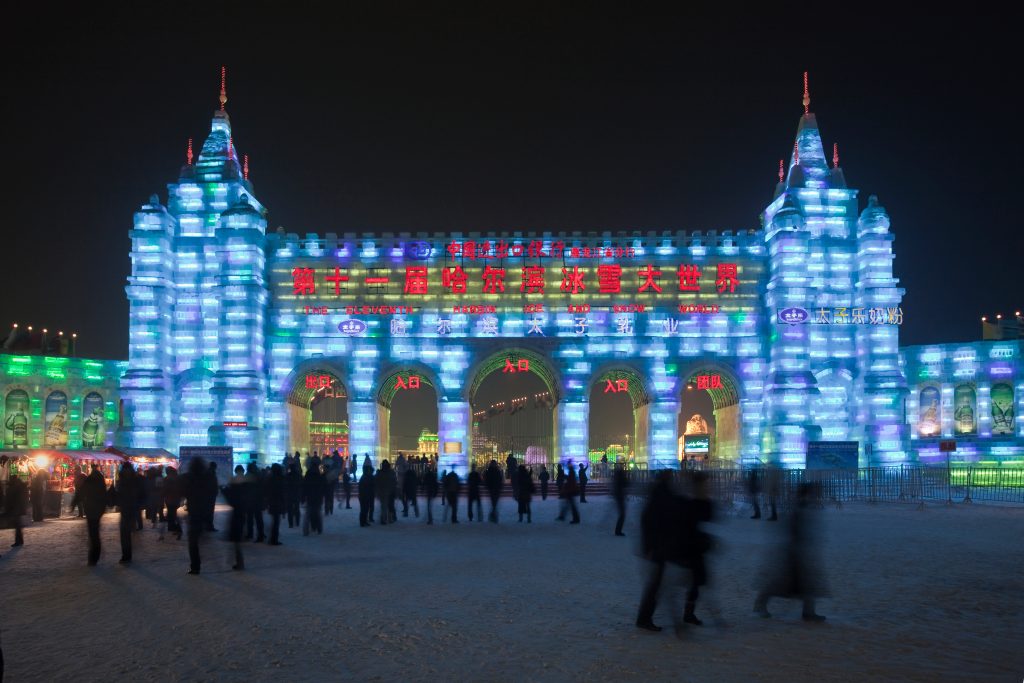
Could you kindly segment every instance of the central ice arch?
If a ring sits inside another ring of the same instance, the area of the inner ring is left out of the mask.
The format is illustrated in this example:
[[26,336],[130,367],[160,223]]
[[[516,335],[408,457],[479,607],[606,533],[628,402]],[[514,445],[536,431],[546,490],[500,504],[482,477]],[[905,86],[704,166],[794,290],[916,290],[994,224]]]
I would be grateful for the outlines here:
[[[606,387],[606,391],[620,392],[624,391],[629,397],[633,414],[633,436],[632,445],[633,455],[630,459],[628,449],[626,455],[631,466],[646,468],[649,464],[649,438],[651,433],[650,422],[650,406],[652,402],[652,392],[650,379],[637,367],[629,363],[614,361],[599,366],[594,372],[586,396],[591,397],[595,389]],[[588,407],[588,432],[593,416]]]
[[[545,437],[542,447],[545,452],[543,458],[549,465],[567,456],[560,451],[559,406],[562,395],[562,381],[555,362],[551,358],[547,349],[523,345],[512,345],[489,352],[483,351],[476,362],[470,367],[466,375],[469,381],[464,385],[464,398],[469,405],[473,406],[477,393],[486,378],[494,374],[506,371],[510,368],[515,372],[527,372],[539,378],[545,387],[547,394],[543,403],[552,410],[552,421],[550,438]],[[474,449],[471,438],[466,459],[466,466],[474,461]],[[473,435],[473,408],[468,416],[467,433]]]

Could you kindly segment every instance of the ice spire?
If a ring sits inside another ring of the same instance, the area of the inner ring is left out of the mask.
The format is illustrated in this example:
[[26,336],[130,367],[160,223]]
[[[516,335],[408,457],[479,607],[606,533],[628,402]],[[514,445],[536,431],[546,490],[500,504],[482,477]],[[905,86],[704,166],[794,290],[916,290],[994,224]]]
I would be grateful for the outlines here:
[[803,96],[802,101],[804,113],[799,122],[790,165],[790,171],[786,183],[786,187],[808,187],[823,188],[828,186],[830,171],[823,147],[815,116],[809,109],[810,102],[808,72],[803,73]]
[[810,100],[808,82],[808,73],[806,70],[803,74],[803,87],[804,85],[802,104],[803,102],[804,112],[805,116],[809,114],[809,108]]
[[[225,106],[227,101],[226,86],[226,66],[221,66],[221,81],[219,98],[220,106],[220,111],[225,111]],[[806,81],[806,72],[805,74],[805,83]]]
[[249,172],[249,159],[247,154],[243,155],[244,160],[243,165],[243,176],[244,180],[248,180]]
[[186,157],[188,166],[192,166],[193,162],[193,139],[188,137],[187,153]]

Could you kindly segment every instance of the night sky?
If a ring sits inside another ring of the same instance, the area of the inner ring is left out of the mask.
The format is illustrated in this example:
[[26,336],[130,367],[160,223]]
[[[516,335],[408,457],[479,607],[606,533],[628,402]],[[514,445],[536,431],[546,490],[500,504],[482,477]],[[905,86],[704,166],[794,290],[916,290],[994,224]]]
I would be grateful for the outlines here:
[[835,18],[813,6],[761,15],[737,11],[727,19],[696,14],[641,14],[623,4],[518,3],[463,9],[380,3],[342,12],[291,3],[282,11],[268,5],[158,4],[159,14],[94,8],[9,15],[5,47],[4,293],[0,325],[15,322],[78,332],[80,356],[127,358],[128,235],[133,213],[155,191],[165,201],[167,183],[176,180],[190,135],[200,147],[216,105],[220,65],[225,63],[235,146],[249,157],[257,196],[269,209],[270,230],[282,224],[289,232],[424,230],[492,230],[757,229],[759,213],[772,196],[779,157],[788,156],[801,112],[802,71],[810,71],[811,99],[827,147],[837,140],[847,182],[861,191],[861,206],[875,193],[893,218],[897,275],[906,289],[902,344],[978,339],[981,315],[1024,308],[1019,272],[1024,253],[1021,223],[1018,42],[1012,22],[996,17],[891,16],[850,6]]

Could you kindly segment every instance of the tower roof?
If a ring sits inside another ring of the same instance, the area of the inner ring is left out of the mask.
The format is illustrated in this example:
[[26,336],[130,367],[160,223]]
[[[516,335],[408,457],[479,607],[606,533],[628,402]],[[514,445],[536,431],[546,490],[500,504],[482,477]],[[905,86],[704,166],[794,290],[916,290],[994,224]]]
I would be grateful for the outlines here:
[[202,180],[225,180],[241,178],[241,169],[237,152],[233,142],[230,118],[225,108],[227,100],[226,91],[226,68],[221,68],[221,83],[219,99],[220,108],[214,111],[211,123],[211,131],[202,146],[195,168]]
[[[834,181],[842,178],[842,172],[836,173],[829,168],[815,114],[810,111],[810,99],[806,71],[804,77],[804,93],[803,97],[804,113],[799,122],[784,184],[785,188],[798,187],[810,187],[823,188],[836,186]],[[844,179],[841,186],[845,187]]]

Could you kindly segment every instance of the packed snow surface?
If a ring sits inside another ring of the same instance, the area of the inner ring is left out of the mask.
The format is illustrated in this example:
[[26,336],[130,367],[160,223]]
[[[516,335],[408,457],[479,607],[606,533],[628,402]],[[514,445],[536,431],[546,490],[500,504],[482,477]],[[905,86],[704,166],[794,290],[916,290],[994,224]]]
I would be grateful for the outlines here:
[[674,633],[672,606],[681,609],[680,573],[664,591],[654,620],[667,628],[658,634],[634,627],[645,564],[637,555],[639,500],[631,503],[625,538],[613,536],[614,508],[609,499],[596,496],[581,507],[582,525],[556,523],[557,500],[535,501],[533,524],[517,523],[513,501],[503,498],[499,525],[467,521],[462,499],[459,525],[441,524],[438,504],[433,527],[411,516],[393,525],[358,528],[356,507],[326,517],[324,535],[305,537],[284,525],[281,547],[245,543],[246,571],[232,571],[225,509],[218,508],[219,534],[206,535],[201,576],[187,576],[187,543],[149,528],[135,534],[134,564],[118,566],[117,513],[103,520],[103,555],[97,568],[87,568],[84,520],[51,520],[25,528],[26,546],[10,550],[13,531],[0,531],[0,574],[4,581],[0,628],[9,681],[484,681],[1021,681],[1024,669],[1024,510],[1009,507],[857,505],[821,510],[822,558],[832,593],[817,606],[829,619],[820,625],[801,622],[799,603],[773,599],[767,621],[751,614],[757,572],[783,523],[748,520],[748,509],[722,510],[707,528],[719,541],[710,561],[711,583],[703,592],[696,612],[706,624]]

